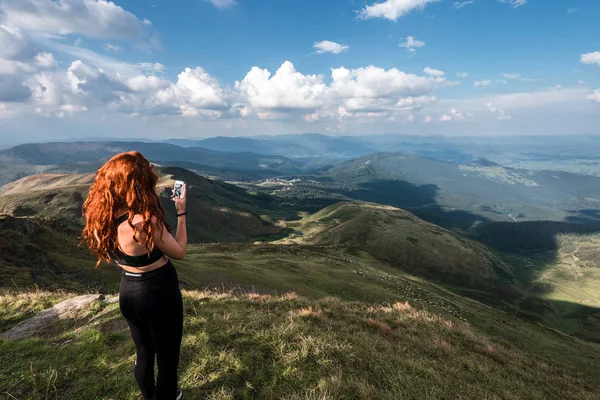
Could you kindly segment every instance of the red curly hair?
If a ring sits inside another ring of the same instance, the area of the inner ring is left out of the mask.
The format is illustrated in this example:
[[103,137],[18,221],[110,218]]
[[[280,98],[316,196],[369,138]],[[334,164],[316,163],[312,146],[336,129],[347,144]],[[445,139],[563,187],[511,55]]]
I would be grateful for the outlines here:
[[117,237],[117,227],[114,221],[121,215],[116,215],[121,211],[127,210],[129,226],[134,227],[132,223],[134,215],[141,214],[143,218],[142,231],[146,238],[145,246],[149,254],[154,249],[155,245],[153,238],[154,229],[151,223],[152,217],[156,217],[161,235],[165,227],[170,233],[171,229],[165,220],[165,213],[155,189],[158,179],[149,161],[138,152],[133,151],[118,154],[105,163],[98,171],[82,209],[85,226],[82,233],[82,240],[98,258],[97,267],[103,260],[109,263],[118,248]]

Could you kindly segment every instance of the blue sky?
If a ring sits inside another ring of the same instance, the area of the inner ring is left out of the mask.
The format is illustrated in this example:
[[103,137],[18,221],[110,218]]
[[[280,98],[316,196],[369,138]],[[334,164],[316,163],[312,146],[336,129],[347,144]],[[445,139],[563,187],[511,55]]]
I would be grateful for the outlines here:
[[593,0],[375,0],[371,1],[321,0],[152,0],[148,1],[120,0],[0,0],[0,115],[2,142],[94,137],[139,137],[150,138],[299,133],[304,132],[362,135],[391,132],[416,134],[475,135],[598,133],[600,111],[600,2]]

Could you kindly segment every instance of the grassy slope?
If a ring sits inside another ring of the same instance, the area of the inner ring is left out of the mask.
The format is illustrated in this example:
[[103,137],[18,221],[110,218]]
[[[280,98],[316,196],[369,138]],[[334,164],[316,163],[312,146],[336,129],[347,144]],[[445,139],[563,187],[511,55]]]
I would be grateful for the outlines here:
[[345,202],[330,206],[313,215],[306,217],[302,221],[289,223],[302,235],[281,241],[282,244],[292,242],[355,248],[363,250],[379,259],[416,275],[448,284],[484,290],[507,295],[518,293],[519,289],[510,266],[483,245],[455,233],[426,222],[403,210],[371,203]]
[[191,242],[252,242],[256,240],[280,238],[285,235],[287,229],[274,223],[274,221],[295,217],[292,212],[279,206],[273,197],[259,193],[252,194],[236,186],[204,178],[184,169],[175,167],[167,167],[159,169],[162,179],[159,187],[163,200],[163,204],[169,219],[174,225],[176,220],[172,203],[168,198],[167,190],[173,186],[174,180],[184,180],[188,186],[188,237]]
[[[268,195],[258,194],[251,194],[235,186],[204,178],[182,168],[165,167],[158,170],[161,177],[158,187],[169,222],[175,225],[174,207],[168,196],[175,179],[184,179],[188,184],[188,201],[190,212],[188,219],[188,236],[191,242],[217,242],[226,241],[251,242],[262,239],[270,239],[282,237],[288,230],[272,222],[280,219],[294,217],[290,211],[274,205],[274,199]],[[21,216],[38,216],[59,219],[73,227],[81,227],[81,207],[87,195],[93,175],[63,175],[47,174],[26,177],[0,188],[0,212]]]
[[[187,323],[181,384],[198,398],[214,392],[214,398],[271,397],[282,398],[388,398],[409,397],[494,398],[593,398],[594,378],[600,365],[599,347],[488,307],[410,275],[394,266],[394,254],[411,254],[401,265],[416,274],[420,265],[430,269],[459,268],[465,257],[448,264],[453,250],[481,252],[477,244],[422,221],[401,210],[370,206],[348,204],[335,206],[293,225],[306,234],[301,240],[292,238],[286,242],[323,243],[299,246],[226,244],[190,246],[187,259],[177,264],[183,286],[192,290],[209,286],[241,287],[271,294],[293,291],[308,299],[261,299],[189,292],[186,298]],[[133,398],[133,381],[122,378],[130,373],[132,346],[114,305],[103,311],[95,309],[72,320],[58,322],[45,339],[0,344],[0,352],[15,361],[7,364],[8,378],[0,378],[0,388],[20,398],[76,398],[112,398]],[[48,283],[82,293],[97,283],[115,292],[117,275],[106,267],[93,272],[90,256],[73,250],[76,243],[72,233],[45,220],[37,232],[15,236],[10,229],[0,229],[1,253],[2,287],[14,286],[5,275],[19,276],[24,284],[44,276]],[[5,310],[3,329],[30,315],[29,309],[38,309],[62,298],[47,296],[43,301],[20,299],[13,292],[0,302]],[[411,320],[376,305],[408,302],[415,311]],[[467,323],[477,340],[470,340],[442,320],[452,321],[454,327]],[[494,269],[491,251],[488,260],[477,279],[489,278]],[[180,172],[176,169],[162,179],[165,186]],[[350,344],[348,352],[335,352],[340,343]],[[350,303],[328,300],[317,300],[332,295]],[[243,206],[246,197],[240,192],[236,207]],[[281,344],[294,343],[293,356]],[[297,315],[304,325],[289,327]],[[97,375],[108,376],[104,383],[92,378]],[[393,242],[393,246],[380,247],[383,239]],[[443,247],[441,258],[430,250]],[[219,187],[210,195],[219,200]],[[82,272],[81,265],[89,265],[91,270]],[[440,324],[447,326],[448,332],[438,330]],[[380,259],[358,249],[359,245]]]
[[[438,298],[429,298],[418,292],[406,277],[406,272],[437,281],[469,296],[521,314],[525,317],[589,339],[599,340],[597,328],[600,324],[598,312],[570,298],[544,296],[540,301],[536,294],[524,296],[529,287],[520,281],[519,270],[513,271],[494,254],[479,244],[463,238],[456,234],[424,222],[401,210],[364,204],[347,203],[333,206],[292,226],[305,232],[305,236],[287,239],[283,242],[305,242],[322,244],[297,246],[264,245],[258,246],[233,244],[211,245],[190,245],[186,259],[180,263],[182,283],[189,288],[202,288],[207,286],[255,288],[263,292],[273,293],[292,290],[312,298],[335,295],[348,300],[383,301],[415,300],[420,296],[429,303],[436,303]],[[47,223],[34,235],[13,234],[5,228],[0,234],[7,246],[4,255],[13,254],[12,258],[0,257],[3,269],[0,279],[0,287],[29,287],[34,283],[43,288],[66,288],[79,292],[91,290],[112,291],[118,286],[118,272],[111,266],[104,266],[98,270],[93,269],[94,261],[84,249],[77,249],[76,231],[57,232]],[[567,282],[560,270],[549,268],[545,274],[554,277],[554,284]],[[598,284],[593,275],[588,275],[588,279],[580,279],[590,291]],[[526,260],[517,259],[513,265],[527,266]],[[488,295],[493,290],[502,297]]]
[[79,231],[54,221],[50,221],[38,218],[15,219],[10,217],[0,217],[0,288],[11,288],[16,290],[29,289],[35,286],[47,290],[67,290],[81,293],[91,291],[114,292],[118,286],[119,273],[114,266],[107,266],[94,270],[95,260],[89,252],[82,247],[78,247],[79,242],[77,238]]
[[[244,398],[285,399],[338,399],[463,398],[594,399],[598,391],[597,368],[600,364],[600,350],[598,346],[579,341],[540,327],[528,325],[475,304],[472,310],[478,319],[497,325],[502,318],[504,325],[495,335],[484,331],[473,324],[465,324],[402,302],[376,305],[359,302],[345,302],[331,297],[314,301],[292,294],[276,297],[266,295],[187,291],[184,295],[185,318],[180,369],[180,383],[188,398],[235,399]],[[104,306],[94,305],[52,325],[38,338],[12,342],[0,341],[0,351],[3,355],[3,373],[0,377],[0,390],[16,398],[43,399],[93,398],[98,399],[139,399],[132,374],[134,348],[116,305]],[[0,303],[9,308],[21,298],[0,296]]]
[[483,224],[475,233],[475,237],[488,245],[504,252],[514,259],[513,264],[522,266],[519,273],[532,275],[531,280],[533,281],[528,290],[532,292],[538,292],[546,298],[563,301],[571,301],[594,307],[600,307],[600,243],[600,234],[597,230],[582,225],[547,221],[536,221],[520,223],[495,223]]
[[333,205],[298,222],[288,223],[298,232],[280,243],[306,243],[359,249],[367,252],[376,258],[415,275],[437,282],[457,292],[517,314],[524,318],[539,322],[594,341],[599,341],[600,317],[595,291],[600,283],[593,236],[559,235],[557,245],[564,260],[572,259],[574,249],[580,250],[580,265],[558,261],[545,253],[539,256],[541,260],[532,260],[531,256],[526,257],[495,253],[479,243],[421,220],[402,210],[380,205],[352,202]]
[[548,283],[557,289],[547,296],[555,300],[574,301],[591,306],[600,308],[600,234],[592,234],[583,236],[565,235],[558,236],[559,250],[552,261],[555,267],[551,269],[547,268],[540,276],[540,281]]
[[481,225],[474,234],[478,239],[504,252],[504,257],[515,267],[515,274],[524,283],[527,296],[517,306],[519,311],[535,316],[539,321],[567,332],[576,332],[584,337],[593,338],[600,329],[600,253],[600,234],[594,229],[580,225],[561,222],[540,221],[517,223],[493,223]]

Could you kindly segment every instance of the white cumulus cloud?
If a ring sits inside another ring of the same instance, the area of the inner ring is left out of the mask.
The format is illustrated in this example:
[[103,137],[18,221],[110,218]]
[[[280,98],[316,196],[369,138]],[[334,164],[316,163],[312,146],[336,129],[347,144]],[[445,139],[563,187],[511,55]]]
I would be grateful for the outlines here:
[[324,118],[375,118],[379,113],[389,118],[398,112],[419,109],[438,100],[432,93],[435,89],[455,84],[442,77],[422,76],[406,73],[394,68],[388,70],[374,66],[352,69],[342,67],[331,69],[331,83],[326,85],[324,75],[305,75],[295,69],[291,62],[287,61],[273,74],[265,69],[253,67],[243,80],[235,83],[235,89],[241,102],[246,103],[248,108],[243,108],[244,115],[267,113],[271,119],[284,114],[290,115],[303,113],[305,120],[314,121]]
[[414,36],[410,35],[405,39],[401,39],[400,41],[399,46],[400,47],[408,49],[406,50],[412,53],[416,52],[416,48],[420,48],[425,46],[425,42],[417,39]]
[[51,35],[81,34],[85,36],[97,38],[123,38],[140,40],[145,38],[152,28],[150,22],[146,20],[140,20],[136,16],[110,1],[102,0],[3,0],[0,4],[0,10],[3,15],[5,23],[31,31]]
[[468,73],[464,72],[456,72],[456,76],[460,78],[464,78],[468,77]]
[[492,81],[488,80],[484,80],[480,81],[474,81],[474,87],[480,87],[487,86],[491,85]]
[[172,86],[172,83],[166,79],[158,77],[151,75],[138,75],[131,78],[126,81],[128,87],[135,92],[150,92],[168,88]]
[[443,77],[445,74],[445,72],[440,70],[435,69],[428,67],[426,67],[423,72],[428,75],[434,77]]
[[349,46],[326,40],[320,42],[316,42],[313,47],[317,49],[316,53],[321,54],[329,52],[329,53],[338,54],[348,50]]
[[396,21],[401,17],[409,13],[415,9],[423,9],[427,4],[441,1],[439,0],[385,0],[385,1],[368,5],[357,14],[360,19],[380,18],[384,18],[389,20]]
[[57,66],[58,65],[55,59],[53,54],[47,52],[43,52],[37,54],[34,59],[37,66],[41,68],[52,68]]
[[268,70],[254,66],[241,82],[236,82],[235,86],[242,94],[251,106],[258,109],[312,109],[317,108],[324,104],[327,87],[323,82],[323,75],[304,75],[296,70],[291,62],[285,61],[273,76]]
[[600,66],[600,52],[591,52],[593,53],[589,53],[581,54],[580,61],[582,63],[590,65],[592,64],[596,64]]
[[155,96],[159,104],[175,107],[180,109],[182,115],[187,116],[206,115],[217,116],[221,112],[228,108],[228,100],[225,91],[220,85],[217,79],[213,77],[200,67],[192,68],[187,68],[179,74],[177,83],[156,93]]
[[592,101],[600,103],[600,89],[597,89],[591,94],[587,96],[587,99]]
[[511,120],[512,118],[505,110],[501,109],[500,109],[493,104],[493,102],[489,102],[485,104],[487,105],[486,106],[490,112],[494,113],[499,120]]
[[[342,102],[347,109],[354,110],[361,110],[378,111],[397,107],[404,108],[402,99],[418,97],[421,102],[428,102],[420,96],[430,95],[437,86],[447,86],[448,82],[443,78],[425,77],[406,73],[394,68],[387,70],[373,66],[349,70],[343,67],[332,70],[332,80],[331,89],[335,98]],[[413,98],[410,102],[416,101]]]
[[452,108],[453,109],[450,109],[448,113],[443,114],[440,119],[440,121],[457,121],[464,120],[464,115],[456,109]]

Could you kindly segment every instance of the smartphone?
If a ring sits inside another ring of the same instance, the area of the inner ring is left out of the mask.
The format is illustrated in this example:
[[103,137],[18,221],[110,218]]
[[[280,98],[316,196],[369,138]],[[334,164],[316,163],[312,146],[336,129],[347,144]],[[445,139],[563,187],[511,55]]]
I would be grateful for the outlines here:
[[173,196],[174,198],[178,198],[181,197],[183,189],[183,187],[185,183],[182,181],[176,180],[174,185],[173,192]]

